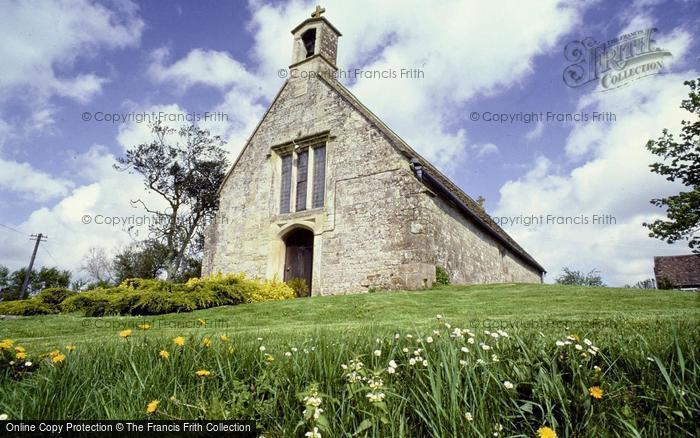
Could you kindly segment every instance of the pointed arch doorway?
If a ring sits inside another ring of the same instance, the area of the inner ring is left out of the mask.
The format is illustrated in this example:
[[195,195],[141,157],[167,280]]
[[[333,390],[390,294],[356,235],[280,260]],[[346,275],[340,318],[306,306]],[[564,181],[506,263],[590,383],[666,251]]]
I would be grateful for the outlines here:
[[310,292],[312,288],[313,247],[314,239],[314,235],[312,231],[304,228],[296,228],[290,232],[284,237],[285,249],[284,278],[285,282],[295,278],[300,278],[306,281]]

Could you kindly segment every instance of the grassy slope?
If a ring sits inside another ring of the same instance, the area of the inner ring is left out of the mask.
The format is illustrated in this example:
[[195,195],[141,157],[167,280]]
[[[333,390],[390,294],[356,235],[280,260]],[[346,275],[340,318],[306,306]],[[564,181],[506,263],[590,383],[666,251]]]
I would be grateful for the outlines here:
[[[321,330],[360,330],[370,327],[392,329],[404,329],[429,326],[437,313],[443,314],[464,327],[497,324],[528,327],[571,327],[579,324],[600,330],[600,320],[611,320],[627,325],[685,321],[692,325],[700,322],[700,295],[696,293],[541,285],[506,284],[502,285],[452,286],[428,291],[394,292],[301,299],[287,301],[222,307],[188,313],[146,317],[153,324],[152,335],[173,336],[201,330],[196,321],[201,318],[208,322],[205,331],[260,334],[269,333],[291,337]],[[129,317],[85,318],[75,315],[53,315],[4,320],[0,324],[0,338],[10,337],[23,343],[40,347],[113,337],[122,324],[134,326],[141,318]]]

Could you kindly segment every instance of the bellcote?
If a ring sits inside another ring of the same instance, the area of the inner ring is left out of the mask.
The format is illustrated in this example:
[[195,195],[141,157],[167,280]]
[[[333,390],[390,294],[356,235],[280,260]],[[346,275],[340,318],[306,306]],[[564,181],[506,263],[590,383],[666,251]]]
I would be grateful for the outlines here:
[[289,69],[297,69],[307,71],[317,71],[326,70],[337,71],[336,63],[338,38],[343,35],[325,18],[320,15],[326,10],[317,6],[311,17],[305,20],[297,26],[291,32],[294,37],[293,43],[292,64]]

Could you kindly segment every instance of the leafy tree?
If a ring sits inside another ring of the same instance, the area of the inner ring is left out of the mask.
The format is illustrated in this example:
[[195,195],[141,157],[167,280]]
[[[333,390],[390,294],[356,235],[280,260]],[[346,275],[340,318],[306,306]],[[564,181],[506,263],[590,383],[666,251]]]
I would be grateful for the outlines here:
[[[71,272],[67,270],[61,270],[55,267],[43,267],[38,270],[32,270],[29,280],[28,289],[28,295],[32,295],[39,292],[44,289],[56,287],[63,288],[68,288],[70,284]],[[11,273],[4,266],[0,268],[0,282],[5,284],[0,286],[3,290],[4,299],[18,299],[20,291],[26,275],[26,268],[19,269]]]
[[655,289],[657,288],[655,279],[651,278],[643,280],[637,282],[633,285],[628,284],[623,287],[627,288],[646,289]]
[[226,151],[222,149],[223,141],[217,136],[212,136],[209,132],[193,125],[177,130],[156,122],[152,127],[153,142],[141,144],[127,151],[125,157],[119,158],[115,168],[140,174],[148,191],[156,193],[165,200],[168,207],[163,211],[147,205],[141,200],[136,201],[149,213],[156,216],[149,226],[150,238],[165,248],[164,268],[168,279],[173,280],[182,276],[184,270],[189,269],[188,259],[201,257],[204,226],[213,219],[218,208],[217,190],[222,183],[228,166]]
[[156,278],[163,273],[166,265],[167,249],[163,244],[153,240],[147,240],[142,242],[136,242],[128,246],[116,254],[113,264],[113,273],[115,282],[119,283],[128,278]]
[[595,287],[604,287],[605,285],[599,272],[595,269],[586,274],[579,271],[572,270],[567,267],[563,267],[563,273],[554,281],[558,284],[567,285],[573,285]]
[[690,89],[689,98],[681,101],[681,107],[694,115],[695,122],[683,120],[679,141],[664,128],[658,140],[649,140],[646,147],[650,151],[664,160],[650,165],[652,172],[664,176],[670,181],[680,181],[691,190],[668,197],[653,199],[649,202],[659,207],[667,207],[667,220],[657,220],[652,223],[643,223],[650,231],[649,236],[664,240],[670,244],[683,239],[687,239],[693,252],[700,253],[700,238],[697,234],[700,229],[700,117],[700,78],[684,82]]

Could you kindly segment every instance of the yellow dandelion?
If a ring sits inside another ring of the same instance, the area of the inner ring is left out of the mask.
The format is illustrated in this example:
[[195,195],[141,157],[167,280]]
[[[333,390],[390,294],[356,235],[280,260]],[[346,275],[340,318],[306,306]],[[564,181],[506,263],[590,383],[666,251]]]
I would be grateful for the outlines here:
[[69,352],[75,351],[77,347],[73,344],[66,345],[65,349]]
[[0,350],[10,349],[14,345],[14,341],[10,339],[5,339],[1,341],[0,342]]
[[196,371],[196,375],[200,377],[206,377],[210,376],[211,372],[207,370],[201,369],[203,370],[200,370]]
[[23,347],[18,345],[18,346],[15,347],[15,352],[18,353],[25,353],[26,351],[27,350]]
[[52,362],[55,363],[60,363],[64,361],[65,359],[65,355],[59,353],[58,355],[52,356]]
[[173,342],[178,346],[183,346],[185,343],[185,339],[181,336],[179,336],[175,338],[174,337]]
[[204,338],[202,342],[202,345],[207,348],[211,347],[212,345],[212,341],[210,339],[206,338]]
[[598,386],[593,386],[588,389],[590,396],[596,399],[602,399],[604,393],[603,389]]
[[270,354],[265,354],[265,361],[269,362],[273,362],[275,357]]
[[127,329],[119,332],[118,335],[123,338],[127,338],[132,335],[132,331],[131,329]]
[[233,353],[235,350],[235,348],[233,347],[229,347],[228,350],[229,353]]
[[160,403],[160,401],[158,400],[154,400],[147,404],[146,412],[149,414],[152,414],[156,412]]
[[551,428],[546,426],[543,426],[538,429],[538,437],[541,438],[557,438],[556,432]]
[[138,325],[138,327],[142,330],[147,330],[151,328],[151,325],[148,323],[143,323]]
[[224,342],[228,342],[229,339],[227,335],[221,335],[220,338],[221,341]]
[[28,355],[24,352],[16,352],[16,359],[21,360],[21,359],[25,359],[27,356]]
[[159,356],[164,359],[168,359],[170,355],[168,351],[164,350],[162,350],[159,352]]
[[54,350],[48,353],[48,355],[52,358],[57,356],[60,355],[60,351],[58,350]]
[[206,325],[206,321],[203,319],[198,319],[198,322],[200,326],[204,326]]

